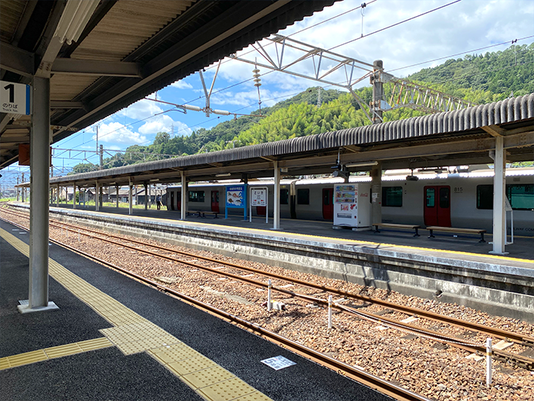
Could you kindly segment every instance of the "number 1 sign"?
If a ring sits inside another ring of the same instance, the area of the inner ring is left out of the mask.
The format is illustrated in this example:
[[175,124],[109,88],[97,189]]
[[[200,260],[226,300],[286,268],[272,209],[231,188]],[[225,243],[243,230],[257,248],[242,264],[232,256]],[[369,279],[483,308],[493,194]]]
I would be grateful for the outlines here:
[[4,113],[13,114],[18,114],[31,115],[30,86],[23,84],[4,81],[0,81],[0,111]]

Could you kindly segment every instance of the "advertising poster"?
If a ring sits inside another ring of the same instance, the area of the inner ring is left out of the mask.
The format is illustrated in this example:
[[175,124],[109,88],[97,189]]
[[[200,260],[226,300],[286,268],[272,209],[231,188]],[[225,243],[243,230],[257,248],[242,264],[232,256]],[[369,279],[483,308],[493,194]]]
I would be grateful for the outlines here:
[[247,184],[241,184],[239,185],[231,185],[226,187],[226,197],[225,218],[228,218],[228,210],[234,208],[242,208],[245,221],[247,218]]
[[230,186],[226,188],[226,208],[241,208],[245,207],[244,203],[245,185],[237,185],[235,186]]

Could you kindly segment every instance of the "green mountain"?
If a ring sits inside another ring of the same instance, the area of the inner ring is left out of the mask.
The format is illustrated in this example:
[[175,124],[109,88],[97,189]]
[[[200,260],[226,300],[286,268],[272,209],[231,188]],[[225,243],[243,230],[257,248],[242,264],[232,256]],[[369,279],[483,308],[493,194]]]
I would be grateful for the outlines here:
[[[312,87],[301,93],[272,107],[262,109],[261,113],[265,117],[255,117],[245,116],[219,124],[210,130],[201,128],[190,135],[171,138],[168,133],[158,133],[153,144],[146,146],[135,145],[128,148],[126,152],[117,154],[104,160],[104,168],[118,167],[129,164],[161,159],[163,155],[188,155],[287,139],[370,124],[364,113],[350,94],[336,90],[320,90],[321,105],[317,106],[319,87]],[[439,66],[421,70],[406,79],[479,104],[502,100],[512,95],[517,96],[534,92],[534,43],[529,45],[513,46],[503,51],[474,55],[467,55],[462,59],[451,59]],[[386,122],[411,117],[424,114],[410,109],[398,109],[385,113],[384,118]],[[357,90],[360,98],[367,104],[371,101],[372,93],[371,86]],[[76,173],[95,170],[97,166],[82,163],[74,167],[72,173]],[[388,100],[393,88],[392,84],[385,84],[385,99]],[[261,114],[259,110],[250,114]]]

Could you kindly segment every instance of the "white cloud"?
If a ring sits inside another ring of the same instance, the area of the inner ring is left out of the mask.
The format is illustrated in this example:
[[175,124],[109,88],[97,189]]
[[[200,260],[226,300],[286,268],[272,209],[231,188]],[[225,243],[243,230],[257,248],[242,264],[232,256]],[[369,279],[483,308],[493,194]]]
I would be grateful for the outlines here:
[[193,87],[192,85],[182,80],[181,81],[177,81],[171,84],[172,87],[179,89],[192,89]]
[[[112,122],[108,124],[103,124],[99,125],[98,138],[99,142],[103,143],[124,144],[130,145],[142,143],[146,141],[146,137],[136,132],[131,131],[122,124],[118,122]],[[97,139],[95,134],[95,136],[93,136],[93,140]]]
[[120,116],[124,116],[136,120],[140,120],[151,116],[158,113],[162,112],[163,110],[157,102],[149,100],[143,99],[118,112],[117,115]]
[[179,121],[174,121],[170,116],[166,115],[159,115],[149,120],[142,125],[139,129],[139,133],[146,135],[155,135],[159,132],[166,132],[170,134],[174,131],[174,135],[179,136],[187,135],[191,134],[192,130],[185,124]]

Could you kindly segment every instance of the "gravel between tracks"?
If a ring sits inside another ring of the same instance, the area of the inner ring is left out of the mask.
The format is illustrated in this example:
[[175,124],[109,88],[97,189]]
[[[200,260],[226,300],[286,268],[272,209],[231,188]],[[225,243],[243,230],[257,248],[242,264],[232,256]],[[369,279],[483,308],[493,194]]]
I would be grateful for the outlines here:
[[[521,401],[534,400],[534,373],[494,360],[493,383],[489,390],[485,384],[485,360],[477,362],[466,358],[467,352],[393,329],[383,328],[376,324],[338,312],[333,313],[333,329],[327,329],[327,309],[313,305],[308,302],[273,292],[273,299],[285,303],[287,310],[268,312],[263,304],[267,298],[267,290],[208,273],[180,263],[168,261],[114,245],[99,246],[97,240],[51,227],[50,237],[128,270],[160,282],[168,287],[245,319],[333,357],[343,362],[360,367],[371,373],[432,399],[441,401],[458,400],[486,400]],[[199,255],[215,258],[223,262],[227,261],[319,284],[327,285],[400,304],[532,336],[534,336],[534,325],[515,319],[493,316],[462,306],[426,299],[406,296],[392,291],[387,291],[247,261],[242,261],[206,252],[194,251]],[[457,337],[459,342],[466,341],[483,344],[486,338],[465,330],[421,319],[414,324]],[[409,316],[374,305],[369,307],[352,302],[366,311],[383,313],[392,318],[401,319]],[[517,353],[526,352],[534,358],[534,351],[514,345],[506,351]],[[3,218],[27,227],[27,221],[2,213]],[[298,292],[322,297],[320,292],[298,288]],[[188,253],[189,249],[146,241]],[[224,271],[248,275],[231,268],[225,268]],[[288,283],[273,280],[273,285],[282,286]],[[260,281],[259,275],[250,277]],[[286,287],[293,291],[298,287]]]

